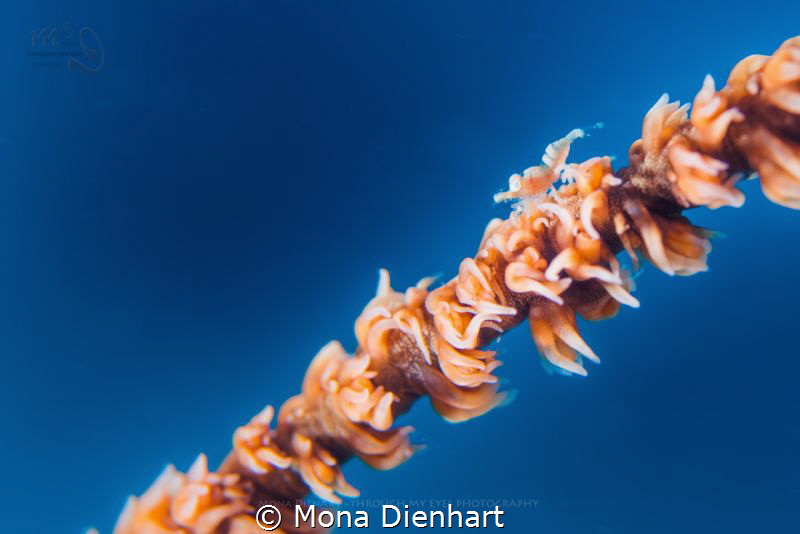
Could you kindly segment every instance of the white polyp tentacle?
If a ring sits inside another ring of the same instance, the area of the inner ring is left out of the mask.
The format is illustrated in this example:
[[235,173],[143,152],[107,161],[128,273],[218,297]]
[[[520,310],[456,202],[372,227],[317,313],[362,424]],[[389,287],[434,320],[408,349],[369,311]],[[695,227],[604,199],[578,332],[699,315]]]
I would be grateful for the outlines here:
[[605,282],[600,283],[604,287],[611,297],[621,303],[634,308],[638,308],[640,306],[640,302],[621,285],[617,284],[612,284]]
[[473,349],[477,345],[480,329],[486,327],[495,329],[500,328],[496,323],[501,319],[497,315],[486,313],[476,313],[471,319],[463,334],[458,331],[448,320],[436,317],[436,323],[443,338],[453,346],[459,349]]
[[651,259],[656,266],[667,274],[671,275],[675,275],[675,270],[671,265],[662,241],[662,236],[657,226],[647,210],[639,201],[626,201],[624,205],[625,209],[634,221],[644,242],[647,251]]
[[461,264],[460,271],[465,270],[476,278],[484,290],[489,293],[492,293],[492,289],[484,274],[480,269],[473,258],[465,258]]
[[525,229],[521,228],[514,231],[509,237],[507,241],[507,248],[510,252],[516,250],[521,243],[525,243],[529,241],[531,237],[530,233]]
[[562,247],[566,248],[569,244],[568,240],[564,238],[571,235],[574,224],[574,219],[567,209],[560,205],[547,202],[539,205],[538,207],[541,211],[548,212],[556,216],[560,224],[559,240]]
[[402,325],[395,318],[389,318],[380,320],[371,326],[365,341],[365,347],[370,355],[374,358],[386,356],[386,349],[382,346],[381,341],[386,332],[396,329],[403,331]]
[[545,272],[545,278],[552,282],[556,282],[559,278],[559,274],[562,270],[570,268],[577,265],[579,256],[576,250],[572,248],[568,248],[561,251],[549,264]]
[[620,277],[614,274],[605,268],[595,265],[591,265],[581,264],[575,268],[576,277],[583,280],[596,279],[601,282],[612,284],[621,285],[622,281]]
[[406,313],[400,312],[396,318],[403,332],[409,335],[414,339],[424,358],[427,363],[431,365],[431,356],[422,327],[421,323],[417,317],[406,311],[404,312]]
[[550,220],[545,217],[537,217],[533,223],[534,230],[541,231],[542,227],[546,228],[550,228],[551,224]]
[[503,220],[499,218],[493,218],[487,225],[485,229],[479,245],[479,250],[484,249],[484,248],[494,232],[503,224]]
[[522,262],[515,262],[508,265],[505,272],[505,281],[509,289],[518,293],[525,293],[529,292],[536,293],[558,304],[563,304],[563,299],[554,291],[538,280],[542,275],[538,273]]
[[584,200],[581,206],[580,217],[581,222],[586,232],[594,239],[600,239],[600,235],[592,223],[592,215],[594,210],[602,206],[605,201],[605,194],[602,190],[597,190],[587,196]]
[[553,327],[556,334],[562,341],[573,349],[595,362],[599,363],[600,359],[588,345],[579,334],[575,326],[562,315],[555,315]]

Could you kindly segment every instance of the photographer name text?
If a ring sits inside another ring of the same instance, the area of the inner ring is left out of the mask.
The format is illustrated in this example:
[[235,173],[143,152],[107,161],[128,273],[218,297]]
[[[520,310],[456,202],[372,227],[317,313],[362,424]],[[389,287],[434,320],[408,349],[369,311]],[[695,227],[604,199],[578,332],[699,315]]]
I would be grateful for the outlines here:
[[[447,504],[447,509],[433,510],[414,510],[408,505],[397,506],[389,504],[382,504],[379,515],[375,509],[374,515],[379,517],[372,518],[366,510],[339,510],[317,509],[316,505],[298,505],[294,507],[293,527],[297,529],[306,528],[369,528],[374,520],[380,520],[379,527],[392,529],[425,528],[440,528],[444,529],[465,528],[485,529],[490,528],[505,528],[503,520],[504,511],[497,505],[491,510],[463,510],[455,509],[452,504]],[[273,506],[264,506],[257,513],[258,524],[264,530],[274,530],[280,525],[282,517],[279,510]]]
[[[408,504],[401,507],[386,504],[382,506],[380,517],[381,521],[380,526],[384,528],[486,528],[490,527],[505,528],[502,519],[504,512],[497,506],[492,510],[478,511],[474,510],[462,511],[453,509],[452,504],[448,504],[447,510],[412,511]],[[295,527],[308,526],[312,528],[319,526],[341,528],[368,528],[370,524],[370,516],[365,510],[352,511],[340,510],[335,512],[327,510],[317,511],[315,505],[311,505],[304,510],[302,506],[297,505],[295,509]]]

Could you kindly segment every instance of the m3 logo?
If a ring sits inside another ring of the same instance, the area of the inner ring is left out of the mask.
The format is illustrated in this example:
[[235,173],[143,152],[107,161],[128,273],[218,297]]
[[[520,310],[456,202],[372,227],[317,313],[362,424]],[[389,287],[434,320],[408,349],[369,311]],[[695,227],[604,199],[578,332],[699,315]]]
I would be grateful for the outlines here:
[[91,74],[95,74],[101,71],[105,63],[105,51],[104,44],[95,30],[88,26],[77,28],[70,23],[65,23],[57,27],[44,27],[30,31],[30,44],[31,48],[29,55],[34,58],[34,66],[40,67],[66,65],[68,70]]

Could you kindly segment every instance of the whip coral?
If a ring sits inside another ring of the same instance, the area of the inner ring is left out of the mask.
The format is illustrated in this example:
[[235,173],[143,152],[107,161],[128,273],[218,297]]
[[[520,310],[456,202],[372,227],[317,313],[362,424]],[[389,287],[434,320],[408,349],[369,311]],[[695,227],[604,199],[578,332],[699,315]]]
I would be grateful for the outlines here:
[[341,465],[354,455],[378,469],[391,469],[412,456],[411,428],[394,426],[394,420],[422,396],[429,396],[436,411],[449,421],[460,422],[484,413],[501,403],[505,395],[498,390],[496,353],[485,348],[493,339],[527,319],[532,337],[546,366],[561,373],[586,375],[585,360],[600,361],[578,330],[577,317],[594,320],[612,317],[622,305],[637,307],[630,280],[617,255],[626,254],[636,267],[641,256],[668,275],[689,275],[705,270],[710,234],[681,215],[688,207],[741,207],[745,196],[735,187],[741,179],[758,176],[765,195],[776,204],[800,209],[800,36],[787,41],[771,56],[749,56],[733,69],[726,85],[718,90],[710,76],[706,78],[690,109],[662,96],[645,116],[641,138],[630,146],[628,167],[614,170],[608,157],[596,157],[580,163],[567,163],[570,143],[584,134],[578,129],[547,147],[542,163],[510,177],[508,191],[498,194],[495,200],[515,202],[509,219],[490,221],[475,257],[462,260],[456,277],[431,291],[429,278],[401,293],[391,288],[388,273],[382,270],[377,293],[354,323],[358,349],[350,356],[337,341],[327,344],[311,363],[300,394],[286,401],[276,415],[270,406],[234,433],[232,452],[216,472],[209,472],[203,455],[185,475],[169,468],[143,496],[130,499],[115,529],[115,534],[158,533],[261,533],[253,515],[262,503],[277,503],[288,511],[280,529],[293,533],[292,507],[310,492],[332,503],[359,493],[345,481]]

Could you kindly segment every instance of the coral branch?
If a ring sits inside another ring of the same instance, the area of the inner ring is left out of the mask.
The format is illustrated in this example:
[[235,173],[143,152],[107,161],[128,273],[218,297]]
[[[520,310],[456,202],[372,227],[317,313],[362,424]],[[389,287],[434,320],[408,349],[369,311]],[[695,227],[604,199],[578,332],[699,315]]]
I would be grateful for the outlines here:
[[[532,336],[546,367],[562,373],[586,375],[585,360],[600,361],[578,331],[576,318],[603,319],[613,316],[621,305],[638,307],[631,283],[616,255],[625,253],[636,267],[640,254],[668,275],[689,275],[705,270],[710,234],[681,215],[686,208],[741,206],[745,198],[736,187],[738,180],[758,175],[767,198],[789,208],[800,209],[800,37],[786,41],[773,56],[750,56],[735,66],[725,87],[717,91],[710,76],[705,79],[689,118],[688,107],[661,97],[645,116],[642,137],[631,145],[628,167],[613,171],[608,157],[593,158],[581,163],[566,163],[571,142],[583,135],[579,129],[547,147],[542,164],[510,177],[509,190],[496,196],[497,201],[515,201],[510,218],[490,222],[475,257],[462,260],[456,278],[431,291],[429,278],[401,293],[390,288],[388,272],[382,271],[378,291],[354,324],[359,347],[352,357],[335,341],[325,346],[311,363],[300,394],[284,403],[272,428],[273,410],[270,406],[234,433],[233,450],[216,474],[209,472],[203,455],[185,476],[170,467],[141,498],[131,498],[114,533],[258,533],[254,512],[262,503],[277,502],[288,511],[310,491],[332,503],[359,493],[345,481],[340,466],[354,455],[377,469],[391,469],[409,458],[414,450],[408,439],[411,427],[394,427],[394,420],[422,396],[429,396],[436,411],[449,421],[459,422],[481,415],[503,401],[494,372],[500,363],[485,346],[500,334],[528,319]],[[284,520],[285,532],[296,532],[290,520]]]

